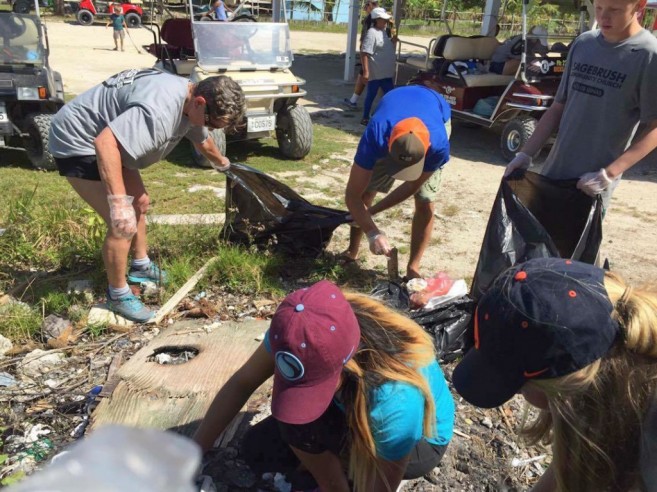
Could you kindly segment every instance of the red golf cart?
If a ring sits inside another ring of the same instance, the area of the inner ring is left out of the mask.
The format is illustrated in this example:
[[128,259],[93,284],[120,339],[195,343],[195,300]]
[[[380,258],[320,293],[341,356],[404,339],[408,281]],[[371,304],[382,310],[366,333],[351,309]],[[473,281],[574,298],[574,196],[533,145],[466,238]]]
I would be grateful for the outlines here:
[[103,1],[81,0],[76,13],[76,17],[79,23],[86,26],[92,25],[96,18],[107,19],[113,12],[114,5],[120,5],[128,28],[135,28],[140,26],[142,22],[142,18],[144,14],[141,4],[141,0],[132,0],[128,2],[115,3],[110,1]]
[[[501,152],[505,159],[511,160],[532,134],[540,117],[550,106],[554,98],[565,66],[567,54],[567,44],[561,41],[549,48],[545,54],[536,54],[527,48],[542,39],[527,32],[527,15],[523,15],[522,39],[511,50],[520,57],[520,65],[514,74],[504,75],[487,71],[488,63],[500,42],[493,36],[477,36],[465,37],[449,34],[433,39],[428,47],[402,41],[398,42],[397,64],[417,68],[418,72],[408,83],[428,85],[441,94],[451,106],[453,119],[464,121],[475,126],[501,129]],[[404,45],[425,49],[425,56],[421,58],[404,54]]]

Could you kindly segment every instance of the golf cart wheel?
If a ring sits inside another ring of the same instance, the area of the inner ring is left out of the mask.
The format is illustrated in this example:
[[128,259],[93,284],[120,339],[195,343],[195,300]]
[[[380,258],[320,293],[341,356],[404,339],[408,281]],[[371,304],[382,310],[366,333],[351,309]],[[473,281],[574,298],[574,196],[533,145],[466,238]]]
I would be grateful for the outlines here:
[[[210,132],[210,136],[214,141],[221,154],[225,156],[226,152],[226,137],[223,129],[215,129]],[[195,164],[200,167],[211,168],[212,166],[210,160],[208,159],[202,154],[196,150],[196,148],[192,146],[192,151],[193,159]]]
[[125,21],[128,27],[131,28],[137,28],[141,26],[141,19],[140,17],[137,13],[131,12],[125,16]]
[[257,22],[257,20],[254,16],[247,14],[242,14],[231,20],[233,22]]
[[82,9],[77,12],[76,17],[79,23],[80,24],[86,26],[92,25],[94,20],[94,16],[89,10],[85,9]]
[[28,0],[18,0],[13,4],[12,9],[14,13],[25,14],[29,14],[32,3]]
[[50,127],[53,114],[34,114],[28,116],[27,131],[29,135],[26,147],[28,157],[34,168],[40,169],[51,170],[56,169],[55,161],[48,149]]
[[537,119],[530,117],[523,117],[509,121],[504,128],[501,137],[501,151],[503,156],[507,161],[511,161],[529,139],[533,133],[537,124]]
[[301,159],[307,155],[311,149],[313,141],[313,130],[311,118],[305,107],[298,105],[293,105],[286,108],[278,113],[276,124],[276,135],[280,151],[285,157],[293,159]]

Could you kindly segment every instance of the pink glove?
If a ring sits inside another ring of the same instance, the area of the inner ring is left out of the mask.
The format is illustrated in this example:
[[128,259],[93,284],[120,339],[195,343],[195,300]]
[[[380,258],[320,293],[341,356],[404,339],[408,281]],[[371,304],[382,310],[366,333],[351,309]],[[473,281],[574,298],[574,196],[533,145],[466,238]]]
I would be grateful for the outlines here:
[[526,169],[530,167],[532,163],[532,157],[527,154],[523,152],[518,152],[514,158],[507,166],[504,172],[504,177],[508,176],[517,169]]
[[127,239],[131,239],[137,231],[137,227],[135,211],[132,205],[134,197],[125,195],[108,195],[108,202],[110,207],[111,231],[113,235]]
[[594,197],[604,191],[607,187],[611,185],[613,181],[608,176],[605,169],[603,168],[596,172],[586,173],[582,175],[577,183],[577,188],[589,196]]
[[386,236],[384,233],[376,230],[367,234],[368,239],[371,252],[376,255],[388,255],[391,249]]

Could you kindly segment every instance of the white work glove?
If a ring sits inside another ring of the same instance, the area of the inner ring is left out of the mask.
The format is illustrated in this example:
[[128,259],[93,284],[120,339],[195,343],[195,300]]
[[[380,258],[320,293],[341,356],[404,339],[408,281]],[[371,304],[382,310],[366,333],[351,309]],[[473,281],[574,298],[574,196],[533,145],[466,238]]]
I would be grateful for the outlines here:
[[211,165],[215,170],[216,170],[220,172],[224,172],[228,170],[230,168],[231,164],[230,160],[225,156],[220,156],[221,165],[218,164],[211,160],[210,159]]
[[592,197],[602,193],[606,188],[612,184],[613,180],[609,178],[604,168],[603,168],[596,172],[586,173],[582,175],[576,185],[579,190]]
[[515,157],[507,166],[504,172],[504,177],[508,176],[517,169],[526,169],[530,167],[532,163],[532,157],[524,152],[518,152]]
[[378,255],[388,255],[391,249],[386,236],[382,231],[375,230],[367,234],[370,250],[373,254]]
[[124,195],[108,195],[107,199],[110,207],[111,231],[113,235],[127,239],[131,239],[137,231],[137,225],[135,211],[132,204],[135,197]]

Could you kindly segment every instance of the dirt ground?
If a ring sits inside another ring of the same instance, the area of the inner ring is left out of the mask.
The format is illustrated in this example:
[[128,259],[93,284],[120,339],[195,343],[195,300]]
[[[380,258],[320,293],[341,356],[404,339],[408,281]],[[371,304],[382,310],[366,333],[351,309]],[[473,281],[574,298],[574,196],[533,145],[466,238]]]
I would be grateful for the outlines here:
[[[434,238],[423,265],[425,275],[442,270],[457,278],[472,279],[490,209],[502,175],[504,163],[498,151],[499,137],[494,132],[455,125],[452,138],[452,158],[444,174],[442,189],[437,208]],[[502,410],[482,411],[457,401],[457,430],[435,484],[420,480],[408,484],[404,490],[425,491],[471,490],[504,491],[525,490],[544,470],[546,450],[519,446],[514,431],[523,411],[517,398]],[[326,163],[309,163],[308,176],[334,189],[333,199],[339,202],[361,129],[360,113],[344,111],[338,103],[352,92],[352,85],[342,80],[346,35],[292,32],[291,43],[298,54],[293,68],[296,74],[307,80],[308,97],[304,103],[311,112],[315,123],[342,129],[352,134],[352,143],[337,150]],[[616,192],[610,213],[605,222],[604,255],[610,259],[612,267],[634,282],[650,282],[656,277],[657,269],[652,250],[657,240],[657,175],[656,160],[653,156],[628,174]],[[67,23],[48,23],[53,66],[62,73],[66,90],[76,95],[121,69],[151,66],[154,59],[150,55],[137,53],[126,38],[126,52],[112,52],[111,31],[101,26],[85,27]],[[219,490],[274,490],[263,485],[258,477],[249,476],[239,460],[237,447],[217,451],[208,469],[218,481]],[[412,205],[406,204],[384,214],[377,221],[401,250],[400,265],[404,265],[410,229]],[[303,188],[303,173],[279,175],[280,180],[293,180],[296,190],[310,199],[317,187]],[[336,252],[345,249],[348,229],[339,228],[329,249]],[[382,258],[364,254],[360,264],[366,268],[386,268]],[[152,36],[146,29],[132,31],[133,40],[140,46],[152,41]],[[266,412],[255,399],[253,408],[257,414]],[[513,457],[521,460],[520,466],[512,466]],[[452,365],[446,364],[446,375],[451,375]],[[529,457],[537,458],[535,462],[521,462]]]

